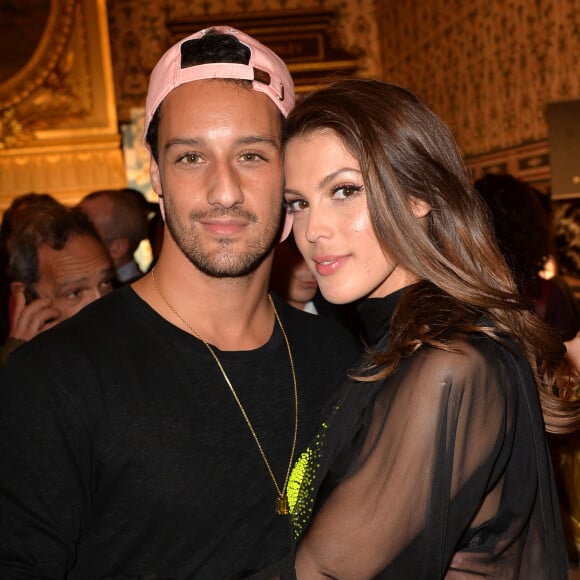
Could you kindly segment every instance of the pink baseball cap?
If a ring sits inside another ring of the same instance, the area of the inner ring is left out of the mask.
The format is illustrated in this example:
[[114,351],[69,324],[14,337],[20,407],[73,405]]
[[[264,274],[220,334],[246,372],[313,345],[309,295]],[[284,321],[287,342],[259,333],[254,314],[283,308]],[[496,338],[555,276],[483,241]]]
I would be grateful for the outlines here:
[[[178,86],[192,81],[210,79],[238,79],[252,81],[253,89],[267,95],[286,118],[295,104],[294,84],[290,73],[284,62],[271,50],[255,39],[235,28],[224,26],[216,26],[202,30],[183,39],[171,47],[161,58],[152,71],[146,101],[144,135],[146,136],[153,115],[166,96]],[[210,31],[214,31],[233,36],[251,50],[248,64],[226,63],[192,64],[182,63],[182,46],[189,41],[201,38]]]

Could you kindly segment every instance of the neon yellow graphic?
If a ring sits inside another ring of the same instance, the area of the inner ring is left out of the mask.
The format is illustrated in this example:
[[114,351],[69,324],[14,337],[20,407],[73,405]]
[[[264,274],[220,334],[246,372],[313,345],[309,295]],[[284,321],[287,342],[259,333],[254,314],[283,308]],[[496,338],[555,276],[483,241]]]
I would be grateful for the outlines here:
[[309,448],[302,453],[296,462],[292,470],[287,487],[287,493],[290,511],[290,514],[293,514],[299,496],[299,492],[307,469],[312,456],[312,450]]

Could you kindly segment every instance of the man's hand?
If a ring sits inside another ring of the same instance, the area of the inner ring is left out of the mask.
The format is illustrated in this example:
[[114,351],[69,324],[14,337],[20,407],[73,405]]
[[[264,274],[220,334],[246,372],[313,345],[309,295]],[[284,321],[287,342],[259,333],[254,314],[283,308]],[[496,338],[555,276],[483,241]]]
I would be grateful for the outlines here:
[[20,291],[15,294],[15,307],[13,321],[10,333],[10,337],[20,340],[28,341],[40,333],[58,324],[61,314],[59,310],[53,306],[51,298],[39,298],[27,304],[25,298],[24,291]]

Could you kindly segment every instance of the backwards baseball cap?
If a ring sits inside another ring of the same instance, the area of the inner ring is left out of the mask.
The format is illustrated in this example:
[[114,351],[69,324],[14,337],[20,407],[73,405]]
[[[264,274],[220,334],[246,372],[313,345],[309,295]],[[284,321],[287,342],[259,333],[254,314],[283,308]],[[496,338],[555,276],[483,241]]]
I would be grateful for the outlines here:
[[[236,79],[252,81],[253,89],[263,93],[272,100],[286,118],[295,104],[294,86],[289,70],[283,61],[271,50],[255,39],[235,28],[223,26],[217,26],[201,30],[183,39],[170,48],[160,59],[151,73],[145,109],[145,137],[154,113],[167,95],[182,84],[197,80],[216,79]],[[250,56],[247,64],[220,62],[204,64],[192,64],[187,61],[192,42],[205,36],[209,31],[216,32],[233,36],[250,50]]]

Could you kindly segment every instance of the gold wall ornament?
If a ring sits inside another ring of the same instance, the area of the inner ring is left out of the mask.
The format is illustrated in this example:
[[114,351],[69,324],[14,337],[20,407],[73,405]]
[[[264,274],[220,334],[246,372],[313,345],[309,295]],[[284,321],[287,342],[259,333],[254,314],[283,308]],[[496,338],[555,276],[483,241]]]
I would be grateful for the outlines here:
[[[70,34],[74,18],[75,7],[78,0],[49,0],[48,5],[48,12],[43,31],[39,33],[38,43],[33,51],[29,60],[15,73],[6,78],[6,73],[0,77],[0,111],[16,106],[42,85],[58,64]],[[10,36],[3,41],[8,45],[21,42],[21,26],[38,27],[37,20],[43,18],[44,12],[37,14],[33,13],[30,8],[20,5],[19,10],[24,16],[10,10],[8,6],[2,9],[3,26],[5,34]]]
[[[7,78],[0,65],[0,211],[4,210],[15,196],[32,191],[50,193],[65,204],[74,204],[87,192],[97,189],[125,187],[127,183],[118,130],[109,43],[108,25],[105,0],[47,0],[49,4],[45,27],[31,57],[21,69]],[[7,8],[3,18],[21,18]],[[35,15],[31,13],[27,17],[34,20]]]
[[16,117],[14,108],[8,108],[1,112],[0,113],[0,149],[17,146],[15,145],[22,141],[24,132],[22,125]]

